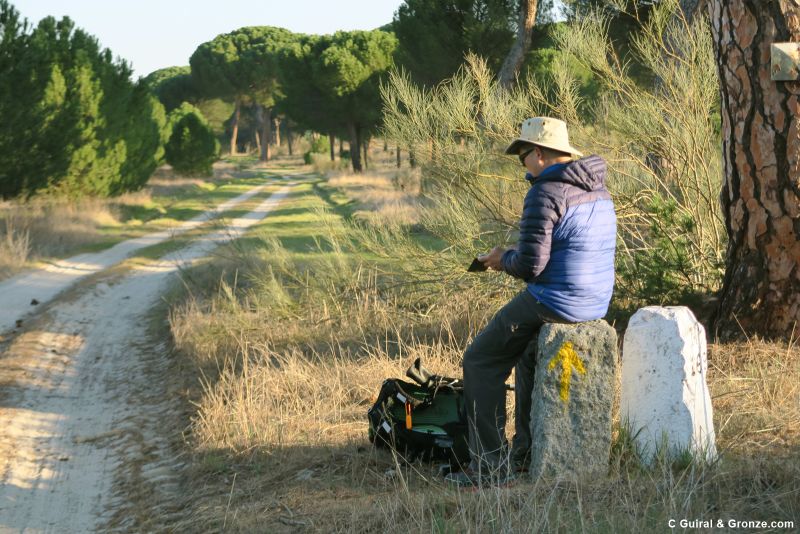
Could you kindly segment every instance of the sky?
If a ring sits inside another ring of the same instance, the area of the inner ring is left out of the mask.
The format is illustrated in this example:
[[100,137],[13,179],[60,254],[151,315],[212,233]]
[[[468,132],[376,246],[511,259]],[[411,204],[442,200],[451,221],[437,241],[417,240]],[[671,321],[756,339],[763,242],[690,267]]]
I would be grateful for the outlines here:
[[111,49],[113,54],[126,60],[133,68],[136,76],[144,76],[157,69],[177,65],[188,65],[189,58],[198,45],[241,27],[266,25],[282,27],[298,33],[327,34],[340,30],[371,30],[391,22],[394,13],[401,4],[401,0],[232,0],[101,0],[10,0],[16,9],[34,25],[44,17],[51,15],[57,18],[68,16],[80,27],[97,38],[103,47]]

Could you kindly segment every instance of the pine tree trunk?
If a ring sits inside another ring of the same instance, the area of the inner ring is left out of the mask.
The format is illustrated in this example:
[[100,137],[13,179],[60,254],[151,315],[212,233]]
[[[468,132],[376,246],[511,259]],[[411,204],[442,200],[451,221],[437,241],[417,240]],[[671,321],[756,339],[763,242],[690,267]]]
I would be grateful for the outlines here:
[[280,130],[281,120],[278,116],[273,119],[273,126],[275,143],[274,143],[277,147],[281,147],[281,139]]
[[262,125],[262,137],[261,148],[260,161],[265,162],[269,161],[271,158],[271,141],[272,131],[271,133],[272,125],[271,108],[264,108],[264,117]]
[[335,161],[335,137],[333,133],[329,134],[330,156],[330,161]]
[[401,166],[401,150],[399,146],[396,149],[396,164],[397,168],[400,168]]
[[361,144],[363,145],[363,165],[365,169],[369,170],[369,148],[371,140],[370,137],[367,137],[362,140]]
[[356,124],[351,122],[352,123],[348,123],[348,133],[350,137],[350,153],[352,168],[355,173],[361,173],[363,169],[361,164],[360,129]]
[[498,81],[504,87],[509,88],[514,85],[517,75],[531,44],[532,38],[532,31],[535,24],[538,0],[521,0],[516,39],[503,64],[498,75]]
[[288,149],[289,156],[293,156],[293,137],[291,127],[291,123],[287,121],[286,126],[286,133]]
[[724,177],[721,195],[729,238],[726,269],[715,326],[722,339],[738,336],[742,331],[771,338],[789,336],[800,318],[800,82],[772,81],[770,73],[770,44],[775,42],[800,40],[800,4],[795,0],[711,0],[709,12],[720,79]]
[[230,154],[233,156],[237,155],[238,150],[237,147],[238,130],[239,124],[241,103],[239,99],[236,99],[235,103],[235,107],[232,124],[232,131],[230,143]]
[[263,123],[264,119],[263,112],[263,107],[257,103],[254,107],[255,129],[255,134],[257,149],[260,158],[262,151],[262,144],[261,139],[263,135]]

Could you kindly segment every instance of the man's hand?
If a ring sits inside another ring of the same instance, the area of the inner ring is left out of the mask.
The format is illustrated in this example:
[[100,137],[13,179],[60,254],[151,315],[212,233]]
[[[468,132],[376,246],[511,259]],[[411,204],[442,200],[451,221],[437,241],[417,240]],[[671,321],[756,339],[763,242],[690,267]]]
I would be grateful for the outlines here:
[[477,259],[483,263],[492,270],[499,271],[503,271],[501,259],[503,255],[507,249],[497,246],[492,249],[488,254],[483,255],[479,255]]

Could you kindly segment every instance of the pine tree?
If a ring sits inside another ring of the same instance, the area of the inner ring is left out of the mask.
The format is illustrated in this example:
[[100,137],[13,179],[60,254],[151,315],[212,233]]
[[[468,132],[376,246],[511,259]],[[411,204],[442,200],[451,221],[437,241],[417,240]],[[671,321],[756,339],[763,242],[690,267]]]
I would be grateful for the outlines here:
[[80,29],[69,19],[45,18],[31,31],[6,1],[0,1],[0,70],[0,194],[4,197],[27,196],[43,192],[73,196],[84,195],[111,195],[142,187],[161,158],[164,139],[165,114],[162,105],[152,97],[144,86],[131,81],[132,71],[125,62],[114,60],[111,51],[101,49],[96,39]]

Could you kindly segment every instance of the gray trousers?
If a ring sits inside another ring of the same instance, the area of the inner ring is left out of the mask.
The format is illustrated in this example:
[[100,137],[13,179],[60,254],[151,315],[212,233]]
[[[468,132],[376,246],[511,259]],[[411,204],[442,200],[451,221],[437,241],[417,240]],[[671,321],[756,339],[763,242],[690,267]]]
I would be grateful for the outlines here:
[[505,383],[512,369],[516,369],[515,382],[515,434],[512,445],[514,457],[527,454],[531,445],[530,427],[533,383],[536,358],[536,343],[539,330],[544,323],[569,323],[540,302],[526,290],[522,291],[497,312],[495,316],[473,341],[464,354],[463,362],[465,403],[469,425],[469,442],[472,455],[470,469],[495,469],[506,465],[508,451],[505,437],[506,415],[506,394]]

